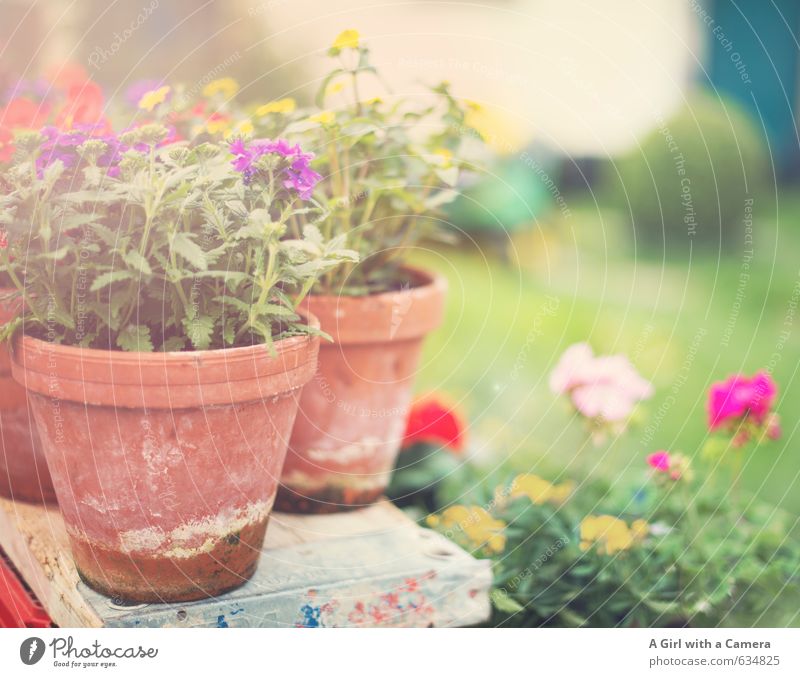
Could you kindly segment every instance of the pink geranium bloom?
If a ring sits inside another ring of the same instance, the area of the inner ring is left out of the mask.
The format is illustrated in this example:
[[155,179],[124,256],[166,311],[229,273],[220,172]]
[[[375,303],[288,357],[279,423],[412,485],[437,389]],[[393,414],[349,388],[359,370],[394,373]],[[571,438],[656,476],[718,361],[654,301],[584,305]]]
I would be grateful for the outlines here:
[[647,456],[647,462],[651,467],[660,472],[665,472],[669,471],[670,465],[670,454],[666,451],[657,451]]
[[578,411],[587,418],[600,418],[609,422],[618,422],[627,418],[637,403],[653,395],[653,385],[641,377],[627,358],[621,355],[595,357],[590,347],[584,342],[569,347],[562,356],[550,376],[550,388],[555,394],[567,394]]
[[730,376],[727,380],[713,384],[710,388],[708,402],[708,425],[710,430],[714,430],[726,424],[737,422],[744,418],[749,418],[759,426],[767,419],[778,391],[776,385],[770,376],[764,372],[759,372],[751,378],[739,374]]

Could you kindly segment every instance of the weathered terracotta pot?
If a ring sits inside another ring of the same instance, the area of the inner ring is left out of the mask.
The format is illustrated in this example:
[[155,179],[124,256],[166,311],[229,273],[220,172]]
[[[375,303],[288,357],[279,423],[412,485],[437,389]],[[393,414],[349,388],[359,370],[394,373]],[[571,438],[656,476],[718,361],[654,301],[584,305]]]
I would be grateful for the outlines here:
[[[0,347],[0,495],[16,500],[35,502],[55,502],[55,494],[45,459],[40,446],[37,431],[30,414],[27,395],[24,389],[13,380],[7,346],[4,342]],[[0,323],[5,323],[14,317],[20,308],[18,303],[0,301]],[[0,299],[14,290],[0,288]]]
[[445,279],[421,270],[408,268],[407,272],[413,281],[408,288],[362,297],[310,296],[305,305],[319,319],[323,330],[333,337],[334,342],[321,344],[317,374],[303,389],[298,416],[291,437],[275,509],[289,512],[312,513],[336,512],[371,505],[381,496],[388,485],[400,446],[424,337],[442,322],[447,285]]
[[300,389],[315,373],[319,338],[293,337],[277,343],[275,358],[262,346],[185,353],[131,353],[62,347],[23,335],[13,344],[12,365],[14,378],[28,389],[34,417],[38,426],[79,573],[88,585],[112,597],[131,602],[186,601],[215,595],[243,584],[256,568],[296,412]]

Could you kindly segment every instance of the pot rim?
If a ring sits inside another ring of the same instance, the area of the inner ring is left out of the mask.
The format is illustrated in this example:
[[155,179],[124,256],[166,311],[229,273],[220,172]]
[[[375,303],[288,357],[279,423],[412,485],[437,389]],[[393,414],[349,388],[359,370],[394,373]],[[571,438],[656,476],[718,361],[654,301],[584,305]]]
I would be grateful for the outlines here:
[[[86,348],[52,343],[22,333],[14,338],[10,347],[12,375],[16,381],[32,392],[53,398],[99,405],[123,407],[182,408],[244,402],[282,394],[300,388],[314,375],[320,337],[310,334],[285,338],[274,343],[275,354],[270,353],[266,344],[201,351],[135,352]],[[312,328],[319,329],[319,321],[312,313],[302,312]]]
[[375,344],[420,339],[440,325],[444,315],[444,301],[448,287],[447,279],[439,272],[404,264],[401,269],[417,279],[419,284],[406,288],[359,296],[310,294],[303,302],[303,307],[320,319],[322,330],[332,336],[335,344]]

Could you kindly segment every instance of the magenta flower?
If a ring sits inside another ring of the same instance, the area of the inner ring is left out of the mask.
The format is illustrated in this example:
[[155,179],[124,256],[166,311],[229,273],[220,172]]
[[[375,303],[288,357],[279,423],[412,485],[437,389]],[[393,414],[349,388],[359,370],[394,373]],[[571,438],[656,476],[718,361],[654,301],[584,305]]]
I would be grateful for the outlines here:
[[576,409],[585,417],[610,422],[620,422],[629,417],[637,403],[652,396],[653,392],[652,384],[640,376],[627,358],[621,355],[595,357],[588,344],[580,343],[567,348],[550,376],[550,388],[554,393],[568,395]]
[[670,456],[668,452],[663,450],[654,452],[647,456],[647,462],[651,467],[660,472],[665,472],[669,471],[670,465]]
[[727,380],[713,384],[710,389],[708,400],[708,425],[710,430],[715,430],[728,424],[735,425],[746,420],[760,426],[766,421],[777,393],[777,386],[766,372],[758,372],[751,378],[739,374],[730,376]]
[[285,165],[282,170],[283,186],[286,190],[295,190],[301,199],[306,200],[310,198],[316,185],[322,176],[310,168],[310,163],[314,156],[310,153],[303,153],[299,145],[292,146],[285,140],[281,139],[275,140],[259,139],[248,142],[242,139],[235,139],[229,146],[231,152],[235,157],[232,163],[235,169],[243,174],[246,182],[250,182],[258,171],[255,165],[256,161],[265,155],[275,154],[285,159]]
[[690,481],[693,475],[691,471],[689,459],[684,454],[678,453],[672,454],[666,451],[663,450],[654,452],[647,456],[647,462],[661,477],[666,476],[671,480],[676,481],[684,479]]

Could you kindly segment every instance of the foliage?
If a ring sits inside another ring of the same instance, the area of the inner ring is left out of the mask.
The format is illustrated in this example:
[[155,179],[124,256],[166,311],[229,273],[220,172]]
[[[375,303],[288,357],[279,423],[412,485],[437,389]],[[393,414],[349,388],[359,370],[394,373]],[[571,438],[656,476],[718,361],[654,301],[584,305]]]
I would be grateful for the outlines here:
[[439,208],[456,197],[454,187],[466,162],[461,159],[463,147],[480,136],[465,123],[465,109],[452,95],[446,82],[432,89],[432,101],[421,106],[408,99],[393,96],[389,102],[378,98],[363,100],[359,92],[365,79],[380,77],[370,60],[369,49],[361,42],[356,31],[350,30],[339,36],[328,54],[338,64],[323,78],[313,109],[295,109],[289,99],[267,104],[256,111],[255,128],[262,136],[284,135],[317,154],[313,166],[325,179],[318,184],[316,196],[326,211],[321,226],[325,238],[345,237],[345,245],[359,253],[360,261],[328,271],[317,286],[316,292],[361,295],[394,287],[404,282],[399,269],[411,248],[423,237],[443,234],[436,219]]
[[699,93],[692,96],[684,107],[653,131],[625,156],[605,168],[605,183],[616,197],[617,204],[632,220],[637,246],[644,251],[686,253],[690,245],[714,250],[744,247],[746,234],[743,225],[747,200],[754,199],[760,204],[770,199],[769,189],[765,184],[768,168],[764,142],[752,120],[732,102],[719,99],[709,94]]
[[[7,234],[8,246],[0,251],[0,269],[9,273],[25,303],[24,316],[4,326],[6,337],[21,323],[28,333],[70,345],[129,350],[201,350],[257,343],[271,344],[275,338],[309,330],[295,310],[320,274],[356,256],[342,246],[343,238],[325,240],[314,223],[319,207],[301,198],[305,189],[295,169],[301,151],[286,144],[258,153],[241,141],[236,144],[202,143],[193,147],[183,142],[164,145],[170,131],[162,125],[148,124],[119,135],[97,135],[94,129],[64,132],[54,129],[18,134],[15,162],[3,175],[4,188],[0,203],[0,226]],[[302,234],[287,236],[287,223],[302,214],[306,224]],[[243,168],[240,153],[250,153]]]
[[[468,507],[454,524],[434,515],[428,522],[479,557],[492,557],[494,574],[492,625],[620,626],[639,627],[725,624],[732,614],[743,614],[752,621],[770,623],[770,608],[779,603],[784,591],[796,585],[800,566],[800,544],[787,536],[789,518],[765,505],[734,506],[724,491],[686,482],[652,483],[634,492],[620,489],[610,493],[599,483],[586,483],[566,502],[536,500],[532,495],[513,491],[515,486],[533,477],[525,474],[504,485],[486,505]],[[489,547],[488,537],[506,539],[501,552]]]
[[[735,443],[743,424],[757,427],[759,435],[748,435],[749,451],[779,434],[772,409],[777,388],[769,376],[761,372],[751,379],[738,373],[709,390],[709,426],[713,429],[725,418],[730,440],[707,468],[698,473],[687,456],[662,450],[648,454],[642,466],[651,468],[645,484],[608,486],[590,475],[577,487],[570,481],[550,482],[534,474],[481,478],[482,468],[457,461],[449,453],[429,447],[426,454],[414,447],[420,463],[410,471],[404,466],[395,485],[405,488],[404,505],[432,511],[425,522],[477,556],[493,560],[493,625],[629,626],[633,627],[736,624],[737,616],[759,623],[777,623],[784,591],[796,587],[800,570],[800,543],[791,533],[794,526],[788,515],[754,499],[746,503],[738,487],[745,449]],[[616,358],[600,365],[601,387],[631,373],[628,361]],[[588,371],[558,364],[551,379],[558,385]],[[413,493],[409,488],[423,469],[439,471]],[[796,622],[796,607],[778,622]],[[449,457],[435,463],[436,454]]]

